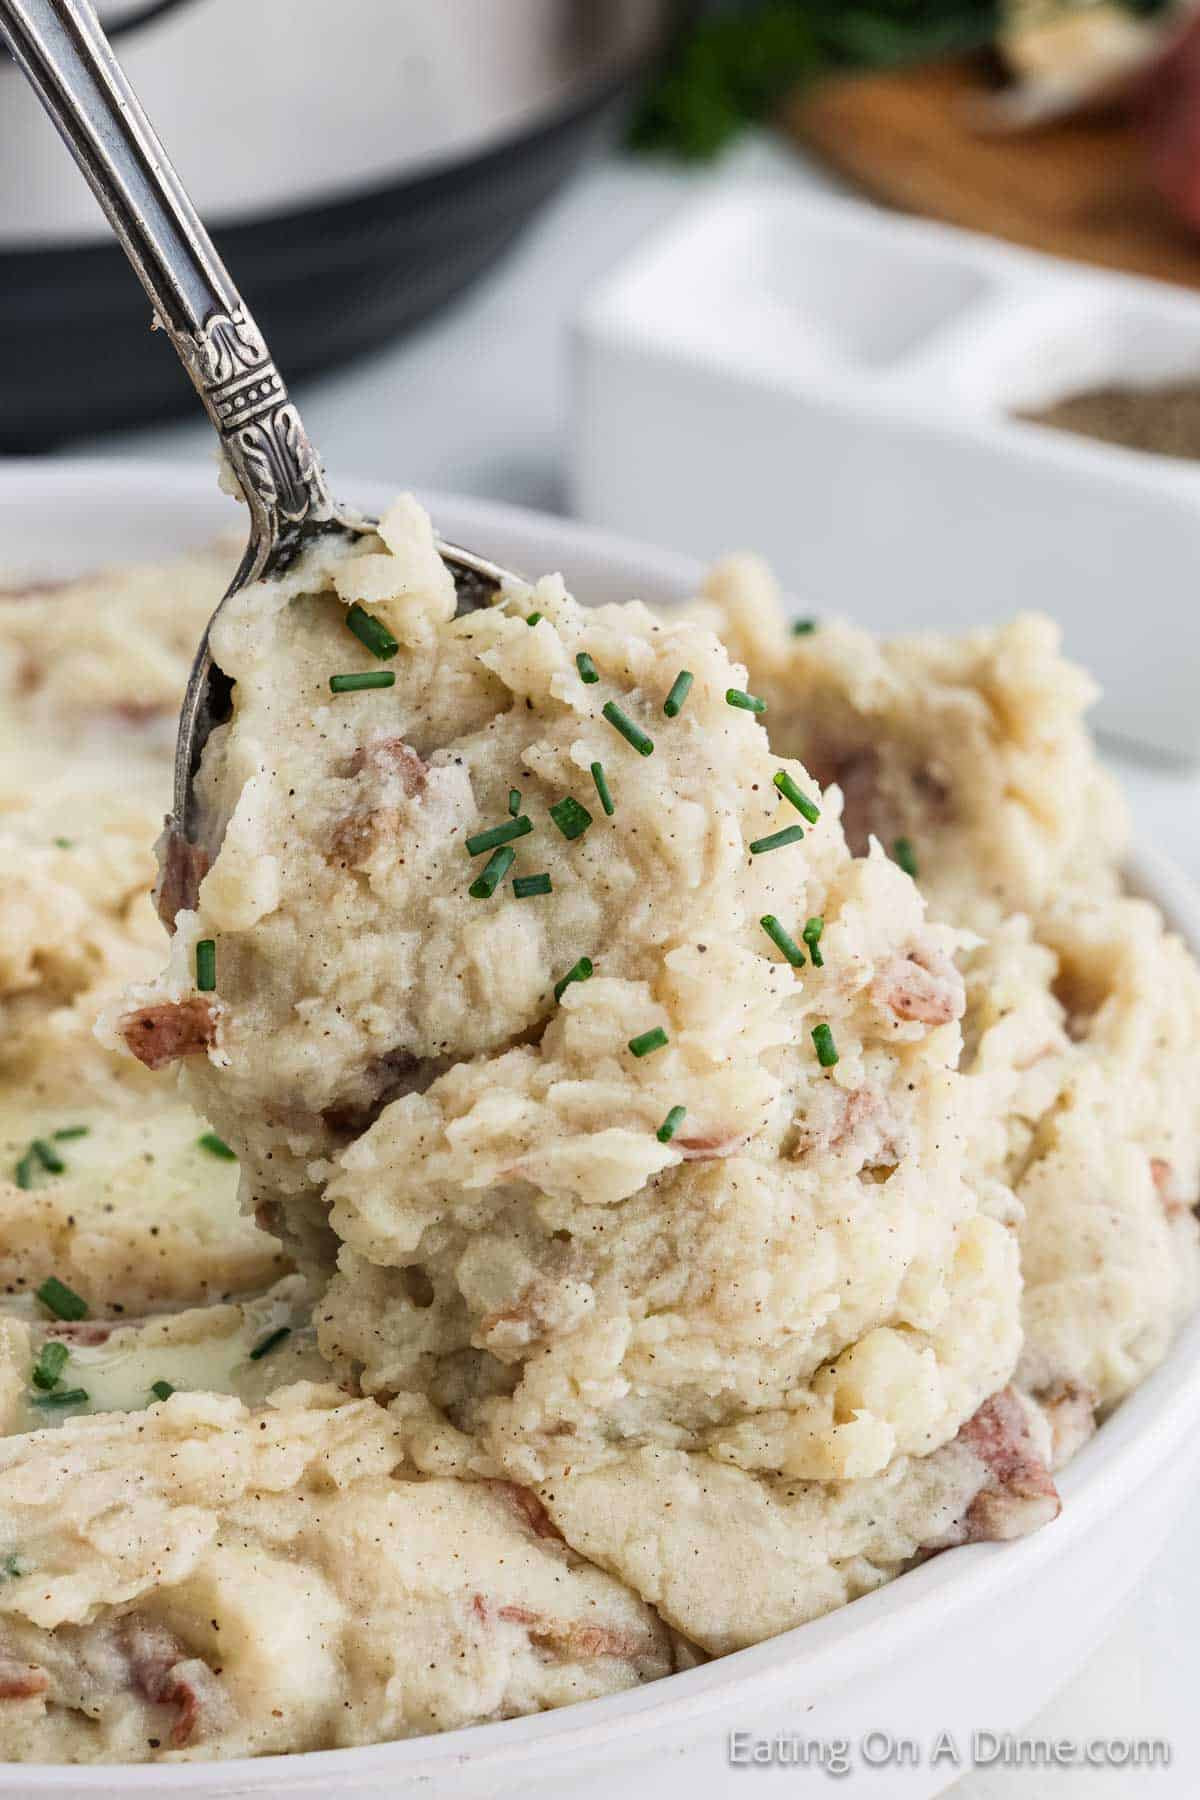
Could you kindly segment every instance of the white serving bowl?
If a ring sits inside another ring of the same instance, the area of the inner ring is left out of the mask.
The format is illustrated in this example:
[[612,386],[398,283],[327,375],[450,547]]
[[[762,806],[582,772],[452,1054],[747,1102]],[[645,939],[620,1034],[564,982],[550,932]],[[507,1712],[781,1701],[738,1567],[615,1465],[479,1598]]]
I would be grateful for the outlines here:
[[[976,1545],[946,1553],[837,1613],[727,1658],[642,1689],[554,1712],[434,1737],[358,1749],[237,1762],[88,1769],[10,1765],[0,1768],[0,1795],[114,1795],[215,1800],[220,1796],[436,1796],[438,1800],[562,1800],[621,1795],[623,1800],[716,1800],[750,1779],[756,1795],[819,1780],[819,1770],[776,1765],[747,1772],[729,1762],[730,1733],[847,1744],[855,1792],[920,1800],[947,1787],[958,1772],[948,1761],[932,1767],[928,1755],[940,1731],[951,1731],[964,1752],[974,1730],[1015,1731],[1071,1676],[1143,1574],[1192,1494],[1200,1450],[1200,1317],[1189,1322],[1167,1361],[1128,1399],[1060,1477],[1064,1513],[1051,1527],[1015,1543]],[[162,555],[241,525],[210,477],[129,462],[0,463],[0,569],[62,576],[106,562]],[[632,596],[668,603],[692,591],[699,570],[691,562],[555,519],[466,500],[430,498],[442,533],[531,575],[558,567],[585,601]],[[1137,857],[1131,877],[1200,951],[1200,896],[1170,864],[1146,853]],[[920,1762],[883,1761],[883,1738],[912,1740]],[[376,483],[346,489],[362,505],[380,504],[391,496]]]

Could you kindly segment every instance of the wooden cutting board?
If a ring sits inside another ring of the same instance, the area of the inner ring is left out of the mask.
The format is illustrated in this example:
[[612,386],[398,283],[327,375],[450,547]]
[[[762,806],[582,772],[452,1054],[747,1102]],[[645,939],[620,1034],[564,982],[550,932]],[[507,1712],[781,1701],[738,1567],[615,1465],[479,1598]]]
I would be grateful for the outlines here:
[[986,134],[971,126],[971,109],[988,91],[986,67],[980,59],[961,59],[915,69],[833,79],[798,94],[784,108],[784,124],[795,138],[875,199],[903,209],[1004,238],[1046,252],[1200,288],[1200,239],[1176,221],[1149,183],[1142,151],[1129,124],[1114,116],[1077,119],[1019,136]]

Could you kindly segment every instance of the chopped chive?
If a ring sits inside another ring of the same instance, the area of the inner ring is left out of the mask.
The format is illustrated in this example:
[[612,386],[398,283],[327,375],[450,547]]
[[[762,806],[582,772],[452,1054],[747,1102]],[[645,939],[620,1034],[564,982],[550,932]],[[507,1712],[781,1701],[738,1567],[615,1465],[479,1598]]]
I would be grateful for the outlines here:
[[572,796],[568,795],[548,809],[550,816],[563,836],[570,841],[577,839],[587,830],[593,821],[592,816],[583,805]]
[[174,1386],[165,1380],[160,1379],[151,1384],[150,1391],[153,1396],[160,1401],[166,1401],[175,1391]]
[[760,924],[770,939],[781,951],[789,963],[794,967],[802,967],[805,962],[804,953],[774,915],[768,914],[760,918]]
[[534,875],[514,878],[512,885],[514,897],[519,899],[552,893],[551,877],[547,872]]
[[215,1132],[210,1130],[205,1132],[196,1140],[197,1146],[217,1158],[230,1161],[237,1161],[237,1153]]
[[479,899],[491,898],[515,861],[515,852],[507,845],[496,850],[488,861],[481,873],[468,889],[470,896]]
[[63,1321],[75,1322],[88,1318],[88,1305],[78,1294],[55,1276],[49,1276],[36,1291],[36,1296],[52,1315]]
[[794,621],[791,626],[791,632],[793,636],[804,636],[813,633],[817,628],[817,620],[813,618],[801,618]]
[[33,1188],[36,1168],[38,1167],[38,1160],[31,1146],[16,1163],[14,1174],[14,1179],[17,1187],[23,1190],[29,1190]]
[[70,838],[62,836],[56,836],[52,841],[56,847],[66,850],[74,848],[75,841]]
[[586,684],[597,684],[600,680],[600,676],[589,653],[580,651],[575,658],[576,664],[581,680]]
[[66,1164],[50,1143],[40,1138],[34,1138],[30,1147],[45,1170],[53,1174],[65,1173]]
[[55,1130],[52,1135],[56,1141],[66,1141],[79,1139],[88,1136],[90,1132],[90,1127],[86,1125],[75,1125]]
[[751,855],[761,854],[799,842],[804,838],[804,829],[799,826],[791,826],[750,843],[748,848]]
[[744,691],[731,688],[726,691],[725,699],[728,705],[739,709],[761,714],[766,711],[766,702],[760,698]]
[[509,789],[508,806],[509,816],[515,818],[521,813],[521,790],[514,788]]
[[811,1034],[820,1067],[831,1068],[838,1063],[839,1057],[830,1026],[826,1023],[821,1023],[814,1027]]
[[399,643],[385,625],[371,614],[360,603],[354,603],[346,614],[345,621],[348,628],[369,651],[382,661],[397,655]]
[[913,844],[909,838],[903,836],[895,839],[892,848],[893,859],[902,870],[912,878],[917,878],[919,871],[919,865]]
[[628,1041],[628,1048],[635,1057],[642,1058],[667,1045],[669,1041],[667,1032],[661,1027],[655,1027]]
[[50,1393],[42,1393],[30,1396],[30,1404],[40,1408],[62,1408],[86,1404],[89,1400],[88,1392],[79,1387],[67,1390],[60,1390]]
[[603,716],[638,753],[648,757],[654,750],[653,740],[613,702],[609,700],[602,709]]
[[380,670],[336,675],[330,678],[329,685],[331,693],[338,694],[377,689],[384,689],[394,686],[396,677],[393,671]]
[[69,1357],[68,1345],[58,1340],[50,1340],[43,1345],[32,1371],[32,1383],[37,1389],[48,1392],[58,1385]]
[[694,677],[690,671],[682,670],[676,677],[663,706],[663,713],[669,718],[675,718],[682,709],[693,683]]
[[606,816],[613,816],[615,808],[603,766],[599,761],[590,764],[590,770],[601,804]]
[[824,958],[819,946],[825,923],[822,916],[814,916],[807,921],[801,934],[803,941],[807,948],[814,967],[824,967]]
[[197,990],[203,992],[215,991],[216,985],[216,944],[214,939],[205,939],[198,942],[195,949],[195,976]]
[[811,823],[815,824],[820,819],[820,810],[816,804],[804,794],[792,777],[784,770],[779,770],[773,778],[773,783],[781,794]]
[[590,979],[593,973],[593,964],[590,958],[583,956],[573,966],[554,986],[554,995],[556,1002],[560,1002],[565,991],[570,985]]
[[12,1552],[0,1557],[0,1580],[10,1580],[21,1579],[32,1572],[33,1566],[28,1559],[18,1552]]
[[657,1140],[665,1144],[669,1142],[673,1137],[686,1116],[687,1109],[682,1105],[675,1105],[670,1109],[656,1133]]
[[527,815],[521,815],[505,823],[485,830],[466,838],[466,851],[471,858],[495,849],[531,832],[533,828],[532,822]]
[[536,611],[527,616],[526,622],[530,627],[534,627],[544,617],[540,611]]
[[249,1353],[249,1360],[257,1361],[266,1356],[291,1335],[291,1326],[280,1326],[266,1335]]

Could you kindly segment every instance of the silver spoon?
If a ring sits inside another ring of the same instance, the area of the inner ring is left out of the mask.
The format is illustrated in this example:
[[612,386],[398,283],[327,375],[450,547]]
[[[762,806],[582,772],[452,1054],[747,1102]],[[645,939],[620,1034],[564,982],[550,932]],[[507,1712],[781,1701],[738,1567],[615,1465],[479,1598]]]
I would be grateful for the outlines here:
[[[375,521],[332,499],[321,463],[259,329],[240,296],[110,47],[89,0],[0,0],[0,29],[98,199],[154,308],[153,326],[165,330],[199,395],[250,510],[250,533],[245,555],[216,613],[243,587],[286,570],[315,538],[333,533],[356,539],[373,533]],[[213,661],[209,648],[209,623],[196,654],[182,707],[175,758],[173,813],[166,834],[167,852],[199,872],[196,860],[216,846],[202,846],[193,782],[212,727],[229,716],[231,683]],[[509,574],[490,561],[438,540],[438,549],[456,581],[460,614],[488,603]]]

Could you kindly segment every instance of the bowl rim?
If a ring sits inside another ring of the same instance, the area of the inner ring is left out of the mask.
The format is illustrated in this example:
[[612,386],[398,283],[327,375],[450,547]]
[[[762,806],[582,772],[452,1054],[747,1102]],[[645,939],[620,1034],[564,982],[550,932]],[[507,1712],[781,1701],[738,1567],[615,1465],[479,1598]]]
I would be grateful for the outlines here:
[[[1037,1578],[1040,1570],[1132,1498],[1200,1421],[1200,1311],[1183,1324],[1163,1362],[1132,1392],[1056,1479],[1065,1504],[1060,1518],[1031,1536],[1008,1543],[968,1545],[936,1557],[836,1611],[748,1648],[635,1689],[525,1717],[413,1738],[341,1749],[171,1764],[0,1764],[0,1793],[110,1792],[118,1774],[122,1790],[222,1791],[327,1790],[342,1777],[420,1781],[479,1763],[510,1779],[547,1750],[581,1759],[601,1755],[619,1736],[624,1746],[649,1735],[676,1735],[720,1706],[743,1701],[747,1718],[783,1689],[818,1696],[869,1674],[957,1618]],[[526,509],[452,495],[424,494],[422,498],[449,535],[504,558],[513,542],[546,545],[548,562],[574,559],[611,572],[615,581],[647,581],[658,596],[694,593],[703,566],[694,559]],[[132,459],[66,458],[49,462],[26,458],[0,464],[0,523],[9,505],[82,499],[85,506],[126,500],[133,491],[152,507],[195,506],[213,487],[211,472]],[[1193,951],[1200,955],[1200,891],[1167,856],[1141,846],[1128,859],[1130,890],[1156,903]],[[382,503],[397,490],[390,484],[364,480],[345,487],[368,505]]]

